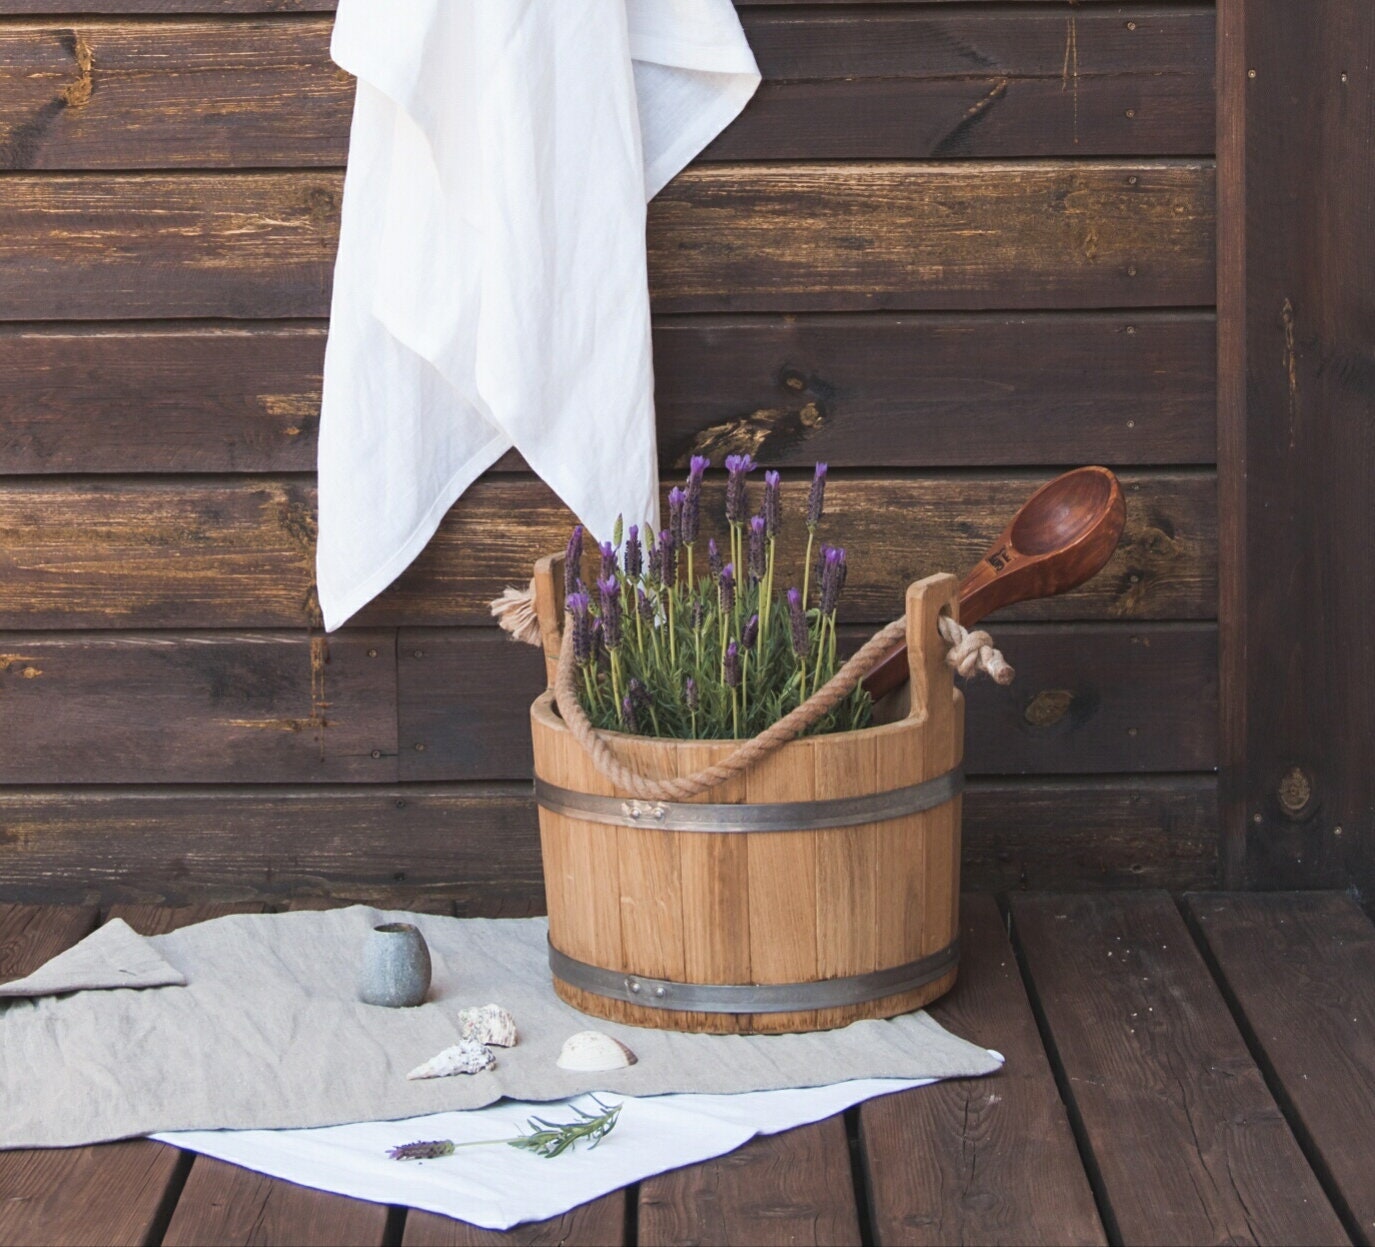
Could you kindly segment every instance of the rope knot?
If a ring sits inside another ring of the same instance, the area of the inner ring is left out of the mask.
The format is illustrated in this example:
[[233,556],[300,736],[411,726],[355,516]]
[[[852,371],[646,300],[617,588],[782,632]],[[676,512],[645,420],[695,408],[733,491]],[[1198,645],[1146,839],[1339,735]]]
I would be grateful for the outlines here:
[[938,617],[941,635],[951,647],[947,654],[947,662],[964,678],[972,678],[981,671],[989,675],[997,684],[1005,686],[1015,677],[1015,671],[994,644],[990,634],[982,630],[967,630],[948,614]]

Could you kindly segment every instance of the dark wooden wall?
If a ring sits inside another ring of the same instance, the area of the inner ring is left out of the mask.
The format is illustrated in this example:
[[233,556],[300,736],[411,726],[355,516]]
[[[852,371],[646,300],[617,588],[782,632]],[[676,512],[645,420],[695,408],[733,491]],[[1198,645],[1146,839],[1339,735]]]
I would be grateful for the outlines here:
[[[469,491],[415,567],[344,632],[322,637],[312,594],[313,466],[321,366],[352,86],[328,59],[328,0],[82,0],[77,18],[58,0],[6,0],[0,35],[0,889],[3,895],[192,897],[397,888],[449,892],[489,909],[538,905],[539,875],[525,712],[541,681],[539,657],[490,628],[485,602],[563,540],[568,517],[514,456]],[[1120,469],[1130,503],[1127,536],[1107,572],[1073,596],[1013,610],[995,631],[1021,674],[1012,689],[970,688],[965,878],[972,887],[1203,886],[1217,879],[1214,22],[1211,4],[999,3],[739,3],[767,81],[743,118],[652,204],[649,237],[663,459],[674,473],[696,447],[750,449],[800,483],[816,458],[833,465],[834,534],[853,551],[848,621],[856,633],[897,613],[909,578],[969,566],[1028,492],[1060,468],[1098,460]]]
[[1228,693],[1222,722],[1227,878],[1238,887],[1357,887],[1367,902],[1375,892],[1375,509],[1375,420],[1375,302],[1375,7],[1366,0],[1223,1],[1219,11],[1220,144],[1225,193],[1219,290],[1224,316],[1220,416],[1224,457],[1224,682]]

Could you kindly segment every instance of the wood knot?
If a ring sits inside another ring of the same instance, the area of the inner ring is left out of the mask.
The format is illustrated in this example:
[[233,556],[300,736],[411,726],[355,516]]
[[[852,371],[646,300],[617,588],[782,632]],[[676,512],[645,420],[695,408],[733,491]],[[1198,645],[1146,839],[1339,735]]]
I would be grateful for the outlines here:
[[1075,695],[1072,691],[1063,689],[1051,689],[1038,692],[1028,704],[1024,711],[1024,720],[1032,726],[1040,728],[1050,726],[1062,720],[1075,700]]
[[94,91],[93,50],[83,35],[73,31],[69,41],[69,47],[74,57],[80,77],[61,91],[59,98],[65,106],[71,108],[80,108],[88,104]]
[[1286,817],[1293,819],[1301,817],[1313,801],[1313,785],[1311,777],[1300,767],[1294,765],[1285,774],[1280,781],[1277,792],[1279,804]]

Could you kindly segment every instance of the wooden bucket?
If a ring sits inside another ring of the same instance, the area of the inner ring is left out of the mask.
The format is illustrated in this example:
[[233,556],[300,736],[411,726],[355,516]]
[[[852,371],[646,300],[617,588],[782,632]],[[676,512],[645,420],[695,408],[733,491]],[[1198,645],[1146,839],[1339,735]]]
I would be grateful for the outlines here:
[[[663,1029],[721,1033],[770,1033],[821,1030],[912,1011],[948,991],[956,979],[964,706],[936,626],[942,610],[957,616],[957,580],[939,574],[910,586],[907,599],[910,694],[885,712],[896,720],[860,731],[794,740],[739,778],[688,803],[645,802],[620,792],[599,774],[557,714],[552,689],[535,700],[531,715],[553,978],[557,995],[579,1010],[603,1019]],[[724,758],[739,742],[685,742],[606,734],[620,756],[648,777],[686,775]],[[537,568],[537,596],[552,681],[563,622],[550,559]]]

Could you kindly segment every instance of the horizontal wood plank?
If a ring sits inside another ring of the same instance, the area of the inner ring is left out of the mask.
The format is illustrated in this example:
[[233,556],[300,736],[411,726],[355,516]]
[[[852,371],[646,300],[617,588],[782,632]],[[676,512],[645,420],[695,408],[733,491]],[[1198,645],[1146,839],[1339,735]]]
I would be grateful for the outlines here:
[[[650,206],[648,237],[651,297],[658,312],[1210,306],[1213,302],[1215,169],[1209,161],[1101,161],[970,163],[877,163],[705,165],[684,171]],[[0,181],[0,261],[8,275],[3,313],[6,320],[215,317],[274,318],[327,315],[342,187],[338,173],[306,171],[113,175],[15,174]]]
[[[1051,475],[833,476],[827,491],[822,537],[849,550],[851,571],[841,611],[842,619],[884,623],[899,613],[907,584],[938,569],[972,567],[1031,491]],[[1070,595],[1013,608],[1006,617],[1021,619],[1211,618],[1216,596],[1216,523],[1213,473],[1123,472],[1128,518],[1121,545],[1101,575]],[[410,625],[487,622],[486,604],[507,584],[525,585],[534,556],[564,548],[570,518],[541,484],[497,480],[482,483],[461,499],[423,554],[383,597],[359,616],[359,623]],[[784,484],[785,530],[779,541],[781,567],[798,569],[805,541],[797,516],[806,494],[803,478],[790,475]],[[720,480],[713,480],[704,503],[704,530],[722,505]]]
[[860,1108],[861,1144],[876,1242],[885,1246],[959,1243],[1102,1244],[1106,1241],[1075,1141],[1039,1036],[1002,918],[993,897],[965,894],[960,908],[960,974],[954,990],[930,1007],[934,1018],[968,1041],[994,1046],[1007,1060],[1003,1070],[984,1078],[951,1081],[867,1101]]
[[1375,1138],[1375,928],[1354,898],[1340,893],[1283,893],[1243,895],[1195,895],[1185,901],[1247,1036],[1309,1156],[1315,1160],[1358,1243],[1375,1243],[1375,1192],[1370,1181],[1369,1141]]
[[1345,1242],[1347,1238],[1268,1089],[1169,896],[1145,891],[1131,894],[1012,898],[1014,930],[1065,1086],[1096,1172],[1110,1239],[1128,1244],[1202,1242],[1269,1244]]
[[[1213,17],[1210,9],[1176,10],[1136,6],[1130,24],[1117,13],[990,13],[911,9],[860,13],[746,12],[745,29],[765,81],[744,112],[702,155],[705,160],[1207,155],[1213,147]],[[117,22],[82,17],[63,25],[14,22],[0,26],[0,168],[58,170],[342,166],[346,161],[354,81],[329,59],[330,18]]]
[[745,28],[765,80],[744,114],[705,151],[704,159],[918,158],[1208,154],[1213,150],[1213,15],[1210,7],[1176,10],[1141,5],[1105,12],[937,10],[920,7],[863,13],[746,13]]
[[699,166],[680,176],[657,197],[650,209],[649,260],[653,302],[659,311],[851,310],[857,309],[1208,306],[1214,302],[1214,168],[1210,162],[1075,162]]
[[[1211,313],[1139,313],[955,314],[656,318],[654,342],[659,447],[666,471],[679,472],[693,453],[707,453],[719,465],[726,454],[747,452],[771,466],[827,461],[834,467],[959,467],[1097,462],[1125,465],[1205,464],[1215,459],[1215,327]],[[0,474],[314,471],[325,327],[303,322],[285,326],[19,326],[0,329],[0,372],[9,380],[0,397]],[[513,453],[497,463],[497,471],[524,470],[524,461]]]
[[366,630],[328,638],[298,634],[9,634],[0,639],[0,697],[8,729],[0,760],[0,783],[127,783],[332,781],[383,782],[396,779],[395,664],[393,634]]
[[[94,898],[171,903],[217,899],[324,897],[390,903],[395,894],[454,898],[463,913],[502,916],[544,912],[536,810],[526,784],[319,787],[6,789],[0,792],[0,898],[82,901]],[[971,781],[963,798],[964,884],[972,890],[1167,887],[1178,890],[1215,886],[1217,881],[1216,780],[1210,775],[1153,778]]]
[[[1020,674],[1007,688],[977,679],[966,684],[967,714],[966,774],[984,775],[1207,770],[1216,765],[1217,664],[1216,631],[1212,624],[1129,627],[1110,625],[1019,625],[997,630],[996,638]],[[402,780],[498,780],[524,778],[532,768],[528,705],[546,685],[542,653],[490,629],[401,629],[398,642],[399,766]],[[862,630],[846,639],[852,648],[868,635]]]
[[285,787],[0,790],[0,896],[171,903],[334,895],[363,901],[405,890],[457,898],[466,912],[497,916],[542,898],[537,819],[528,785],[438,787],[371,785],[323,790]]
[[[0,628],[276,627],[305,625],[313,621],[314,491],[301,479],[253,478],[167,482],[94,477],[86,481],[24,482],[0,486]],[[905,585],[937,569],[972,567],[1046,473],[990,476],[835,476],[828,489],[823,538],[848,549],[852,571],[841,615],[850,621],[885,622],[900,612]],[[488,477],[465,493],[415,564],[354,622],[374,626],[489,623],[488,603],[508,584],[527,585],[535,558],[564,547],[572,518],[542,482],[512,477]],[[1128,516],[1122,543],[1103,573],[1071,595],[1014,608],[1009,619],[1208,619],[1214,614],[1217,576],[1214,476],[1201,472],[1123,472]],[[785,531],[779,546],[784,568],[799,563],[805,536],[797,517],[807,491],[801,478],[785,484]],[[721,482],[713,482],[703,509],[712,515],[719,511]]]
[[[200,14],[333,12],[338,0],[80,0],[79,12],[94,14]],[[827,5],[844,6],[907,4],[912,0],[734,0],[736,7],[743,10],[756,7]],[[43,14],[67,14],[72,12],[74,0],[6,0],[6,13],[16,15]],[[990,0],[996,3],[1010,4],[1033,3],[1055,5],[1067,12],[1070,5],[1109,3],[1118,4],[1122,0]],[[922,0],[929,4],[960,3],[983,3],[989,0]]]
[[967,888],[983,892],[1162,888],[1177,892],[1200,886],[1192,880],[1219,880],[1217,778],[1211,774],[1130,778],[1082,777],[1037,780],[989,779],[971,781],[964,796],[962,881]]

